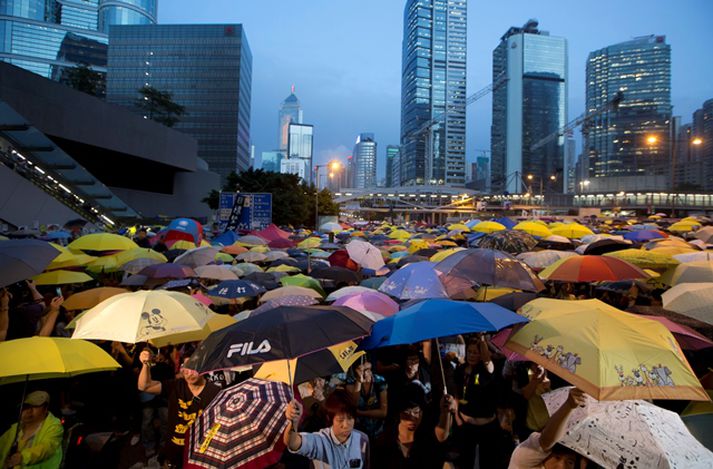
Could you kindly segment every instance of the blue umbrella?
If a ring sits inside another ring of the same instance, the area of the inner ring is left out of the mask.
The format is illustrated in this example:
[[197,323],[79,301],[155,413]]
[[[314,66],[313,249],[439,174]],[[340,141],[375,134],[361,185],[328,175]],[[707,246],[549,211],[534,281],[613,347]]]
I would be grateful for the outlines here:
[[379,291],[401,300],[405,300],[423,298],[447,298],[448,295],[438,275],[434,269],[435,262],[423,261],[408,264],[402,267],[390,275],[379,288]]
[[53,231],[48,233],[42,238],[48,240],[68,239],[72,236],[69,232],[61,230],[56,230],[58,231]]
[[224,246],[229,246],[235,243],[240,237],[238,234],[233,231],[228,231],[213,239],[211,242],[212,245],[222,244]]
[[207,295],[217,297],[228,299],[235,299],[245,297],[255,297],[265,292],[265,288],[250,281],[242,280],[228,280],[221,282],[212,289],[207,292]]
[[664,238],[665,236],[658,231],[648,230],[640,230],[626,233],[623,235],[624,239],[631,241],[638,242],[647,242],[654,239]]
[[425,340],[461,334],[496,331],[515,324],[529,322],[526,318],[493,303],[455,301],[444,299],[432,299],[420,302],[374,324],[371,335],[362,342],[360,348],[367,350],[388,346],[416,343]]
[[506,227],[508,230],[512,230],[517,223],[511,219],[507,217],[502,217],[494,219],[492,221],[499,223]]

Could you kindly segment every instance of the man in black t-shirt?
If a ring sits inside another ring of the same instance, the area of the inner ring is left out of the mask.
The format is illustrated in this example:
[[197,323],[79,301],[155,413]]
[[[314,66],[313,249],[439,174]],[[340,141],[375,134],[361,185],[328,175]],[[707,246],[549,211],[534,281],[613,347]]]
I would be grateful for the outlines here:
[[152,358],[150,350],[143,350],[140,356],[142,367],[138,380],[138,389],[147,393],[159,394],[167,399],[168,405],[168,423],[169,431],[168,440],[162,448],[159,459],[167,467],[182,467],[183,459],[183,450],[185,442],[185,435],[188,429],[220,391],[218,387],[193,370],[184,367],[188,360],[188,356],[183,357],[181,371],[182,379],[173,379],[165,381],[155,381],[151,379],[150,363]]

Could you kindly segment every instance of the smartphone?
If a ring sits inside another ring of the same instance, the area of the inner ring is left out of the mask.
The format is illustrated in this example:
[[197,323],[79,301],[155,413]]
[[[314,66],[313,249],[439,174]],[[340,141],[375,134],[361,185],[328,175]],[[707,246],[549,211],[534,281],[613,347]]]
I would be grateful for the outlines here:
[[56,287],[56,296],[61,297],[62,295],[62,291],[60,287]]

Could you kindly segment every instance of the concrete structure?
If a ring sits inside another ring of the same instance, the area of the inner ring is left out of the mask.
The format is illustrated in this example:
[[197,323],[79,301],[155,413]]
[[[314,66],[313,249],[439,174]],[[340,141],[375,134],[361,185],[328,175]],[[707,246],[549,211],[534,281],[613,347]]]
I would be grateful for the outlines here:
[[492,191],[499,193],[504,191],[519,193],[527,190],[528,176],[536,185],[548,183],[555,176],[553,190],[561,192],[566,172],[564,166],[564,137],[559,137],[538,148],[532,148],[538,141],[555,132],[567,123],[568,50],[566,38],[550,36],[548,32],[539,30],[537,20],[530,20],[522,27],[512,27],[502,36],[499,45],[493,50],[493,83],[497,82],[504,77],[506,81],[493,92],[491,139],[491,167]]
[[376,187],[377,142],[375,141],[373,133],[362,133],[357,137],[353,153],[353,160],[354,168],[352,186],[360,189],[372,187]]
[[265,171],[274,172],[278,173],[281,172],[281,163],[284,158],[285,160],[285,155],[283,152],[275,150],[275,151],[266,152],[262,152],[261,159],[260,168]]
[[174,101],[185,107],[185,113],[174,127],[198,140],[198,155],[207,162],[211,170],[221,175],[223,181],[233,171],[246,170],[250,165],[250,129],[252,58],[245,32],[241,24],[203,24],[173,25],[111,26],[109,34],[110,42],[108,62],[107,100],[141,113],[134,104],[142,87],[151,86],[161,91],[170,92]]
[[286,152],[288,148],[289,134],[289,124],[303,124],[303,114],[300,102],[294,93],[295,89],[294,84],[291,88],[291,93],[282,103],[278,115],[278,127],[279,131],[278,142],[278,149],[282,151]]
[[[467,0],[407,0],[404,9],[402,55],[401,134],[401,157],[400,184],[405,185],[425,185],[429,184],[463,186],[465,182],[466,112],[466,59],[467,37]],[[439,121],[432,126],[428,123],[435,119]]]
[[[138,116],[124,109],[11,65],[0,63],[0,156],[4,165],[0,177],[1,198],[0,218],[12,225],[31,225],[34,221],[64,223],[69,210],[74,216],[105,224],[156,218],[186,216],[205,218],[212,212],[201,200],[212,189],[219,189],[219,175],[208,171],[204,162],[198,158],[196,141],[189,136]],[[67,210],[57,212],[56,218],[49,219],[43,208],[63,205]]]

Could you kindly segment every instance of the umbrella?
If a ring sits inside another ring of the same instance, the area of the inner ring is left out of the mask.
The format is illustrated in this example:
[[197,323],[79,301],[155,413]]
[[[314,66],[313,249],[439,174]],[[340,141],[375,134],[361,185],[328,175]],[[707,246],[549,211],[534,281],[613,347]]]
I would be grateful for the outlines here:
[[339,289],[333,292],[328,295],[325,301],[332,302],[344,296],[357,294],[367,292],[373,292],[374,289],[362,286],[347,286]]
[[506,229],[511,230],[515,227],[517,223],[508,217],[499,217],[501,218],[496,218],[492,219],[492,221],[500,224],[506,227]]
[[78,272],[63,270],[53,270],[55,271],[44,272],[32,278],[38,286],[43,285],[59,285],[66,284],[85,283],[93,280],[93,278],[82,272]]
[[320,300],[324,296],[313,289],[299,286],[289,285],[291,286],[284,286],[267,292],[260,297],[260,302],[266,302],[270,300],[286,296],[308,296]]
[[45,270],[53,270],[84,266],[97,258],[84,254],[74,254],[65,247],[52,243],[48,243],[57,249],[61,252],[46,268]]
[[[567,420],[564,433],[559,443],[583,455],[594,462],[604,467],[662,469],[676,468],[697,469],[710,468],[713,463],[713,454],[691,435],[678,415],[672,412],[642,400],[612,401],[598,402],[587,395],[587,402],[584,407],[575,408]],[[567,399],[570,387],[565,387],[542,395],[549,414],[553,414]]]
[[694,237],[706,243],[713,243],[713,227],[709,226],[706,226],[697,231],[694,235]]
[[541,282],[524,263],[509,254],[499,251],[479,248],[475,248],[453,254],[438,264],[434,268],[439,274],[449,293],[456,293],[477,284],[491,286],[506,287],[529,291],[541,291],[544,287]]
[[267,245],[268,241],[263,238],[253,235],[247,235],[242,237],[237,241],[240,245],[247,246],[256,246]]
[[77,339],[110,340],[128,343],[135,343],[173,334],[201,330],[209,318],[211,311],[201,302],[184,293],[166,290],[142,291],[120,294],[109,298],[86,312],[77,322],[72,338]]
[[478,239],[474,244],[481,248],[493,249],[514,254],[530,251],[537,245],[537,240],[531,235],[527,233],[519,231],[499,231],[484,236]]
[[221,249],[221,251],[232,255],[238,255],[249,251],[248,250],[247,248],[238,244],[231,244],[233,245],[226,246]]
[[244,280],[248,280],[263,287],[267,290],[272,290],[278,288],[280,285],[278,281],[276,276],[272,273],[268,272],[254,272],[243,277]]
[[241,321],[234,325],[213,333],[200,344],[190,360],[188,366],[201,372],[255,364],[277,360],[298,358],[331,346],[368,335],[373,322],[361,314],[349,308],[340,306],[280,306]]
[[630,241],[625,241],[609,238],[594,241],[586,246],[583,253],[585,255],[601,255],[631,248],[632,244]]
[[187,251],[175,258],[173,262],[176,264],[184,265],[193,268],[206,265],[214,261],[220,249],[210,246],[202,246]]
[[302,295],[290,295],[288,296],[284,296],[272,299],[265,302],[261,305],[250,312],[249,316],[255,315],[275,308],[279,306],[309,306],[318,304],[318,301],[313,297]]
[[[688,406],[681,412],[681,418],[691,434],[709,450],[713,451],[713,434],[710,430],[713,426],[713,402],[690,402]],[[709,396],[713,401],[713,390],[709,389],[707,391]]]
[[178,218],[171,221],[164,231],[164,238],[166,241],[175,240],[183,240],[191,242],[196,245],[200,245],[203,237],[203,229],[201,224],[194,220],[189,218]]
[[365,350],[388,346],[414,343],[435,338],[476,332],[495,331],[514,324],[525,323],[527,319],[495,304],[489,303],[478,303],[438,299],[429,299],[418,303],[375,323],[371,335],[362,342],[360,347]]
[[538,298],[524,305],[519,312],[532,321],[512,335],[506,344],[507,348],[544,367],[599,400],[642,399],[678,399],[707,400],[706,396],[673,336],[661,323],[621,311],[598,300],[585,300],[573,301]]
[[330,254],[328,257],[329,264],[333,266],[346,268],[355,271],[359,271],[359,266],[350,256],[347,250],[337,250]]
[[359,240],[353,240],[345,247],[350,257],[358,264],[365,268],[377,270],[384,266],[384,261],[380,250],[370,243]]
[[448,295],[439,277],[434,269],[435,264],[431,262],[426,261],[408,264],[393,273],[379,286],[379,291],[401,300],[429,298],[447,298]]
[[324,268],[318,268],[313,270],[310,274],[313,278],[320,279],[331,280],[339,284],[348,284],[357,285],[360,280],[360,275],[353,271],[342,267],[328,267]]
[[343,231],[343,227],[338,223],[334,222],[328,222],[323,224],[319,226],[319,231],[323,233],[338,233],[342,231]]
[[271,251],[267,253],[266,254],[266,260],[267,260],[271,262],[280,259],[289,257],[289,256],[286,252],[282,251]]
[[705,283],[684,283],[676,285],[662,294],[663,307],[668,310],[691,317],[700,321],[713,325],[713,283],[709,282]]
[[577,223],[572,223],[559,226],[551,230],[552,234],[566,237],[571,239],[576,238],[581,238],[584,236],[593,234],[593,232],[588,228],[584,226]]
[[198,278],[218,280],[236,280],[239,278],[235,273],[228,269],[220,266],[214,265],[202,265],[195,268],[194,270]]
[[357,311],[362,312],[375,313],[384,316],[390,316],[399,312],[399,305],[388,296],[382,293],[371,290],[364,292],[349,294],[339,297],[333,304],[339,306],[347,306]]
[[512,311],[516,311],[529,302],[535,299],[537,295],[531,292],[511,292],[496,297],[489,301]]
[[128,290],[122,288],[108,287],[99,287],[72,294],[71,296],[64,301],[62,306],[67,310],[84,310],[92,308],[106,299],[107,299],[118,294],[128,293]]
[[230,299],[234,299],[248,297],[255,297],[265,292],[265,288],[250,281],[244,279],[242,280],[230,280],[222,281],[212,289],[205,293],[209,296]]
[[682,349],[689,350],[701,350],[707,348],[713,347],[713,341],[695,331],[689,327],[677,323],[663,316],[649,315],[640,315],[643,317],[660,322],[674,335]]
[[125,270],[124,266],[128,263],[140,259],[148,259],[155,260],[159,262],[167,262],[166,256],[152,249],[144,248],[138,248],[121,251],[113,255],[116,260],[117,266],[122,266],[121,270]]
[[639,231],[628,232],[623,235],[624,239],[631,241],[638,242],[646,242],[650,241],[654,239],[665,238],[666,236],[665,234],[657,230],[637,230]]
[[245,275],[247,275],[254,272],[263,272],[263,268],[255,264],[247,262],[241,262],[243,263],[239,263],[236,267],[240,269]]
[[366,279],[361,282],[360,285],[361,286],[372,289],[377,290],[381,287],[382,284],[386,281],[387,277],[381,276],[383,277],[375,277]]
[[713,282],[713,261],[709,260],[702,261],[696,261],[678,265],[675,270],[672,277],[672,284],[673,286],[684,283],[704,283]]
[[93,273],[115,272],[119,270],[119,266],[117,262],[116,256],[112,255],[97,257],[91,262],[85,265],[85,269]]
[[[466,248],[460,247],[455,247],[447,249],[438,251],[430,256],[428,260],[431,262],[437,263],[445,259],[451,255],[457,252],[461,251],[466,250]],[[420,253],[425,250],[421,250]]]
[[641,278],[648,278],[650,276],[634,265],[611,256],[590,256],[584,255],[565,258],[547,267],[538,275],[543,279],[570,282],[581,282],[614,281]]
[[139,287],[145,285],[148,280],[148,276],[138,274],[134,274],[129,276],[125,276],[120,284],[122,286]]
[[606,254],[606,256],[614,257],[628,262],[642,269],[666,269],[677,266],[679,262],[671,257],[654,251],[649,251],[641,249],[626,249]]
[[307,288],[312,289],[319,293],[322,297],[326,295],[319,281],[312,277],[301,274],[296,274],[298,275],[287,276],[280,279],[280,283],[284,286],[295,286]]
[[471,231],[475,232],[486,233],[491,233],[508,229],[503,225],[499,223],[491,221],[484,221],[472,227]]
[[673,232],[684,233],[694,231],[702,225],[698,222],[687,222],[681,221],[668,226],[667,230]]
[[540,270],[547,267],[561,259],[574,256],[578,256],[577,252],[569,251],[547,250],[540,251],[528,252],[517,254],[516,258],[522,261],[531,268]]
[[529,234],[535,236],[543,238],[551,235],[552,234],[548,228],[539,223],[536,223],[532,221],[524,221],[515,225],[512,229],[515,230],[524,232]]
[[215,246],[220,245],[225,247],[233,245],[240,237],[236,232],[232,231],[227,231],[216,237],[211,240],[211,244]]
[[395,260],[390,261],[390,263],[395,263],[398,268],[400,268],[404,266],[412,263],[416,263],[420,262],[429,261],[429,258],[423,256],[417,255],[407,255],[409,256],[404,256]]
[[48,242],[30,239],[21,239],[19,240],[6,240],[0,241],[0,287],[7,286],[19,281],[24,280],[41,273],[52,261],[60,255],[60,251]]
[[139,272],[139,274],[145,276],[150,279],[180,279],[190,277],[196,277],[195,271],[190,267],[178,264],[170,263],[165,263],[161,264],[157,264],[146,267]]
[[236,256],[236,260],[240,261],[252,263],[257,262],[262,262],[267,260],[267,256],[265,254],[257,252],[246,252]]
[[95,233],[82,236],[68,245],[68,249],[75,251],[119,251],[140,248],[137,244],[129,238],[115,234],[109,233]]
[[536,247],[544,249],[556,250],[569,251],[575,248],[571,241],[567,238],[562,236],[556,235],[551,235],[544,239],[540,239]]
[[173,344],[173,345],[196,341],[200,341],[204,339],[213,332],[229,326],[238,322],[234,318],[229,315],[210,312],[205,325],[202,329],[158,337],[150,340],[151,344],[157,347],[162,347]]
[[223,390],[212,401],[189,429],[190,437],[186,452],[186,468],[233,468],[250,467],[254,468],[271,466],[279,461],[283,450],[282,435],[288,424],[285,414],[285,409],[291,399],[289,387],[282,383],[252,378],[235,386]]

